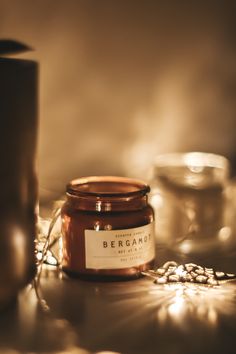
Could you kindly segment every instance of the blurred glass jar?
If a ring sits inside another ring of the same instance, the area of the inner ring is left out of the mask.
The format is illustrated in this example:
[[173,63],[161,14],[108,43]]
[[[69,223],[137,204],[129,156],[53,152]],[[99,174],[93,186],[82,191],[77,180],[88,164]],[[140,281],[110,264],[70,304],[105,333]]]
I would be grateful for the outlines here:
[[232,211],[230,210],[229,199],[227,195],[229,184],[229,173],[230,167],[229,162],[225,157],[213,154],[197,152],[189,153],[177,153],[161,155],[157,157],[153,166],[151,179],[150,183],[152,192],[150,198],[150,202],[154,209],[156,214],[156,242],[181,254],[201,254],[225,247],[232,239],[233,234],[232,225]]
[[0,57],[0,105],[1,127],[0,154],[1,167],[0,180],[1,187],[0,194],[0,274],[0,310],[6,307],[12,300],[16,298],[18,291],[32,279],[35,273],[36,267],[34,250],[34,246],[36,221],[35,208],[37,197],[37,182],[35,168],[36,138],[37,136],[37,89],[38,67],[37,63],[29,60],[6,58]]

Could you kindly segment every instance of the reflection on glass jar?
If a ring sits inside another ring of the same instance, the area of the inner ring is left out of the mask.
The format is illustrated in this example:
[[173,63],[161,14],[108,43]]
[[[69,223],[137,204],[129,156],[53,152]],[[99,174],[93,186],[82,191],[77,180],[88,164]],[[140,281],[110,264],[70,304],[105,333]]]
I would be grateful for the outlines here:
[[178,153],[161,155],[156,158],[153,170],[151,183],[152,191],[151,198],[151,203],[156,213],[156,237],[157,243],[163,244],[184,254],[203,252],[215,249],[220,246],[231,237],[231,230],[228,226],[226,201],[226,190],[229,180],[229,162],[225,157],[213,154],[193,152],[184,154]]

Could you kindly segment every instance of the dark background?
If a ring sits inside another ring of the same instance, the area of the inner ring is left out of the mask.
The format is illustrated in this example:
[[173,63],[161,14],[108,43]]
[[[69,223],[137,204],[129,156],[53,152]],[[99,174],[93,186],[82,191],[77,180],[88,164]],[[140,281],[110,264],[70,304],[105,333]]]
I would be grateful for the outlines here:
[[236,157],[236,41],[236,1],[186,1],[116,0],[36,1],[0,0],[0,37],[5,38],[15,38],[35,47],[35,53],[25,56],[40,61],[40,122],[38,160],[40,195],[42,202],[56,198],[64,192],[65,184],[72,178],[88,175],[112,174],[134,176],[146,179],[148,169],[156,154],[177,151],[207,151],[227,155],[233,164]]

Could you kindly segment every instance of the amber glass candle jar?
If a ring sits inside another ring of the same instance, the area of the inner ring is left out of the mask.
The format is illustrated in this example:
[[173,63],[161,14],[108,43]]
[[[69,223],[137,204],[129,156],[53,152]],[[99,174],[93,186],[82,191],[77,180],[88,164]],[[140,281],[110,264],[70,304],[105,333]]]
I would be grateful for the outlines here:
[[118,280],[139,277],[142,271],[149,269],[153,264],[155,256],[154,233],[153,229],[154,216],[152,207],[148,203],[147,195],[150,190],[149,186],[140,181],[122,177],[103,176],[99,177],[86,177],[74,180],[67,185],[67,199],[62,208],[62,226],[63,252],[62,267],[64,271],[70,275],[76,275],[84,278],[102,280]]

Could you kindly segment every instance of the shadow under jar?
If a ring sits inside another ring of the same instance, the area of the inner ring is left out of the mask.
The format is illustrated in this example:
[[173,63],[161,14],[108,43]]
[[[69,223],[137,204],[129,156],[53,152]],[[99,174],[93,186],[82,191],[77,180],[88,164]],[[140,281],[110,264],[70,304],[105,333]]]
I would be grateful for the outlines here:
[[155,259],[154,229],[153,225],[154,221],[153,209],[148,203],[147,195],[150,190],[149,186],[140,181],[123,177],[102,176],[98,177],[87,177],[74,180],[67,185],[67,199],[62,208],[62,230],[63,250],[62,269],[69,274],[92,280],[122,280],[140,277],[141,272],[152,267]]

